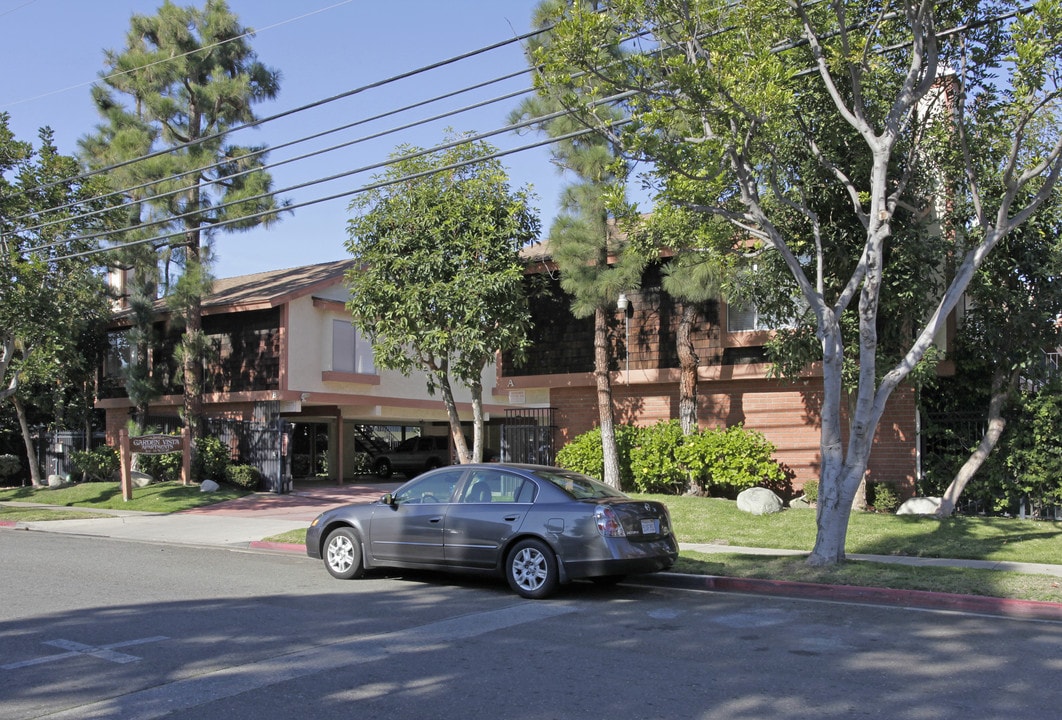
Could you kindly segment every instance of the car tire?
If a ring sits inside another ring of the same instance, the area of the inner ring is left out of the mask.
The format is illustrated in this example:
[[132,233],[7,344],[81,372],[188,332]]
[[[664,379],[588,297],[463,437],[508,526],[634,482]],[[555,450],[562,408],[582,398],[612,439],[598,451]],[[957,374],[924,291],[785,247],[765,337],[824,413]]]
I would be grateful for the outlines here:
[[355,532],[350,527],[341,527],[331,532],[326,539],[323,555],[326,568],[333,577],[340,579],[352,579],[360,577],[364,574],[364,567],[360,542]]
[[378,477],[384,479],[389,478],[392,473],[392,468],[390,462],[385,459],[380,459],[375,464],[375,472]]
[[507,580],[511,588],[522,597],[530,599],[544,599],[556,591],[559,576],[556,557],[548,545],[542,541],[529,538],[516,543],[507,555],[505,567]]

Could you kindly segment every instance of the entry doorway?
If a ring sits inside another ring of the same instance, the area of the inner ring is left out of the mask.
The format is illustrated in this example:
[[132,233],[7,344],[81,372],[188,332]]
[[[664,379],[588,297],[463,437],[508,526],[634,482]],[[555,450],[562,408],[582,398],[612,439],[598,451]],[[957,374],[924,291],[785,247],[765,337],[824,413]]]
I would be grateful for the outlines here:
[[291,468],[292,478],[330,477],[329,466],[329,423],[301,422],[293,423]]

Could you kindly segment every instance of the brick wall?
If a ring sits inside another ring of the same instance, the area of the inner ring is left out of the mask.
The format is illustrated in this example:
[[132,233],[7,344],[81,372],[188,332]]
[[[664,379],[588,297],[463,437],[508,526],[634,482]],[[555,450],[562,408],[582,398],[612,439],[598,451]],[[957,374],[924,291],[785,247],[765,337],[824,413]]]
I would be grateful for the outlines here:
[[[821,381],[813,380],[797,385],[765,379],[754,380],[701,382],[699,389],[699,419],[701,427],[725,427],[740,423],[761,433],[777,447],[775,457],[793,474],[793,486],[797,491],[806,481],[819,479],[820,453],[819,409],[821,405]],[[904,494],[913,494],[915,471],[915,413],[913,392],[905,388],[895,392],[879,425],[868,471],[869,481],[895,483]],[[630,386],[615,382],[613,394],[617,422],[645,426],[664,420],[678,418],[678,389],[675,383]],[[551,390],[551,403],[557,410],[556,421],[561,433],[557,443],[561,446],[575,436],[598,425],[595,387],[568,387]]]

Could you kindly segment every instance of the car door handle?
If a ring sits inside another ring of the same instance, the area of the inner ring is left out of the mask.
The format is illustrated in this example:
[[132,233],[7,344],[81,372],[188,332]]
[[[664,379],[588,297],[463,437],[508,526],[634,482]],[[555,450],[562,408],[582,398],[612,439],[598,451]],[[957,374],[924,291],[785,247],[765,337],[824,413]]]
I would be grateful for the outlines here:
[[430,519],[429,520],[430,523],[437,523],[441,522],[442,518],[442,516],[438,516]]
[[520,514],[511,514],[513,515],[508,515],[504,517],[504,521],[511,522],[516,520],[520,518]]

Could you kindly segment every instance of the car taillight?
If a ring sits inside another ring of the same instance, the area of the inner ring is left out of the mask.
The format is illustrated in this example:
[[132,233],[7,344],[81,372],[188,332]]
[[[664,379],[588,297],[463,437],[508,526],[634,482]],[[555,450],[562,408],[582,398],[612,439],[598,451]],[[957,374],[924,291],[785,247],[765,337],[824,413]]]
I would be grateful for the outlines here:
[[626,534],[615,512],[612,508],[605,506],[598,506],[594,512],[597,529],[603,537],[625,537]]

